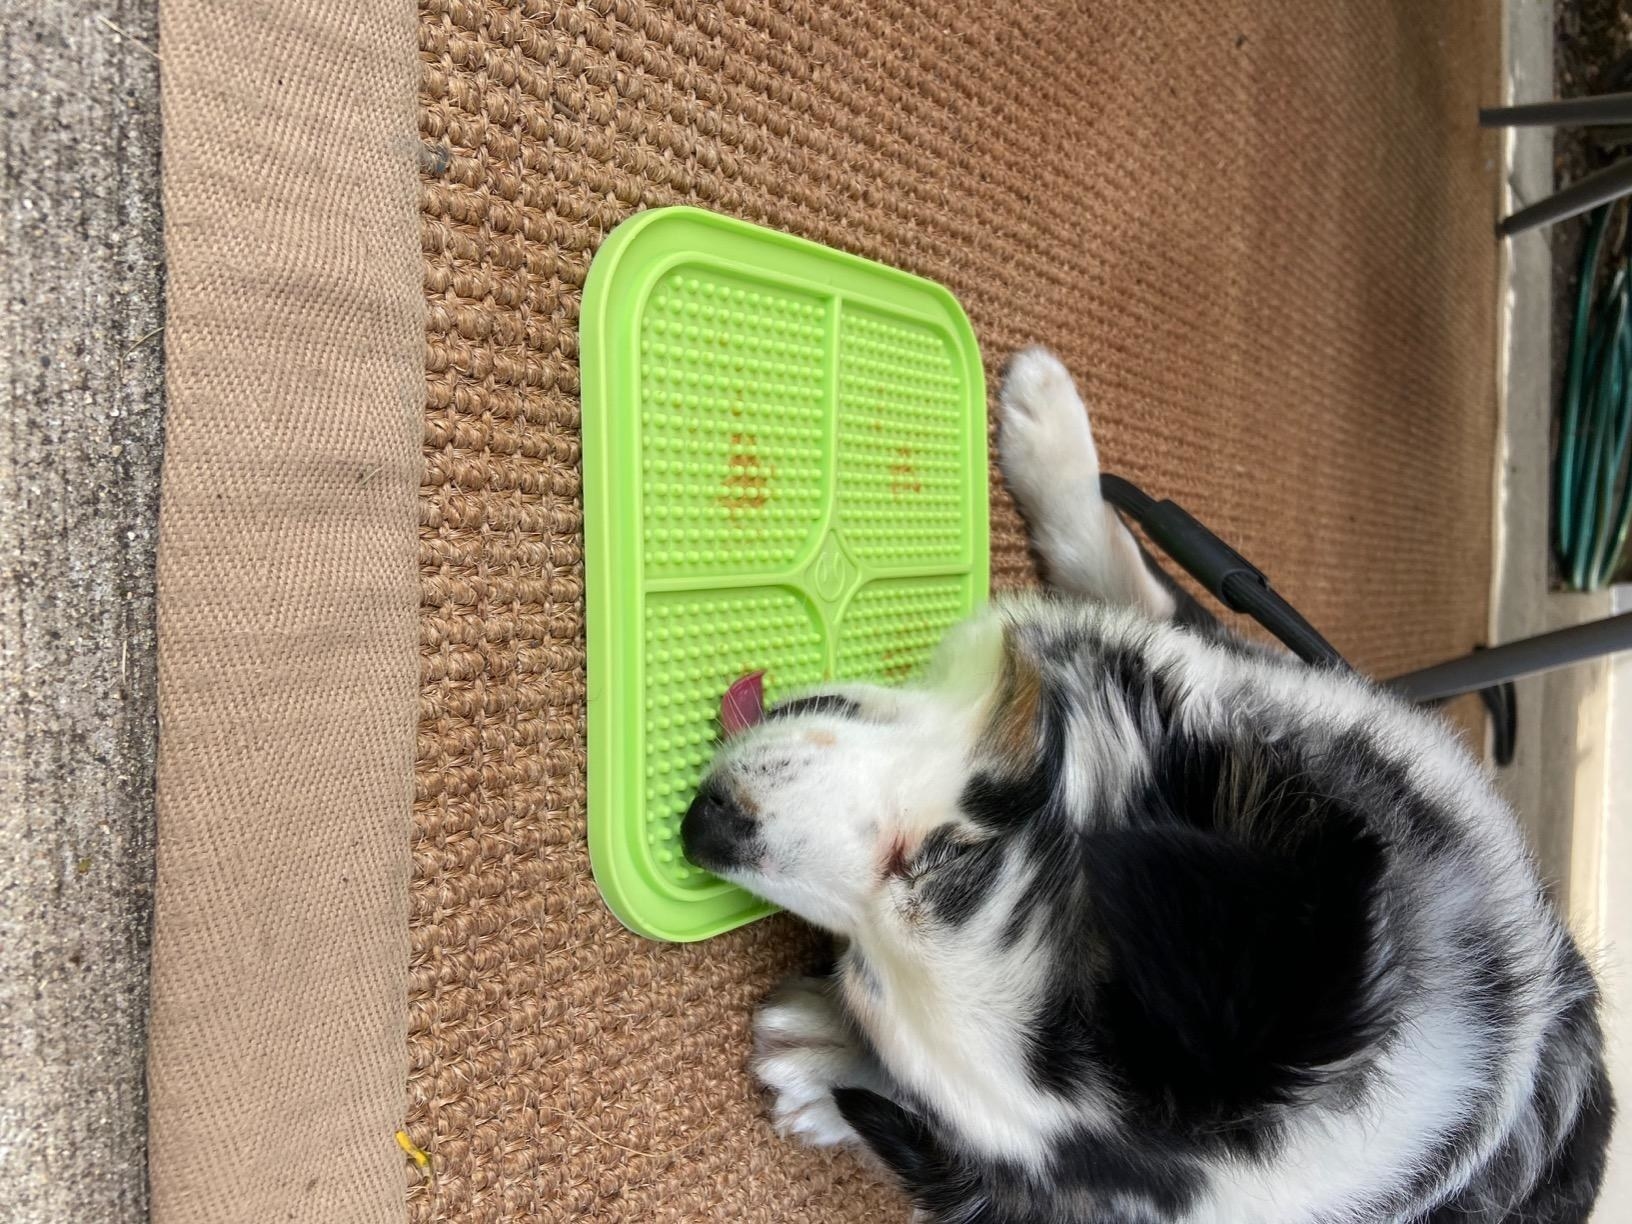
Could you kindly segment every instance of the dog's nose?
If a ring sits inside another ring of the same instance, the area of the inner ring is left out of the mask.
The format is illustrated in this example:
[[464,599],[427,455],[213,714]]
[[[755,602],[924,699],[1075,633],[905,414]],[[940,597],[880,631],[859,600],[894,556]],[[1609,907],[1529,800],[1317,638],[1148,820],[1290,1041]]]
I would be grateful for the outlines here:
[[682,844],[687,857],[699,866],[717,872],[744,865],[757,856],[757,824],[723,788],[710,780],[700,790],[685,814],[681,827]]

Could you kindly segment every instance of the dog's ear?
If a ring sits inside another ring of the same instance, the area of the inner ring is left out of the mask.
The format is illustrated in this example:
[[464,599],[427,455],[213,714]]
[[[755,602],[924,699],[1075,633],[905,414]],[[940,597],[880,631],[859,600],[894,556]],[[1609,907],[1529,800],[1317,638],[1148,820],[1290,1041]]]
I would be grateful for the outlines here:
[[900,1178],[906,1190],[912,1194],[944,1183],[949,1172],[945,1152],[922,1118],[875,1092],[857,1088],[835,1088],[833,1096],[841,1114],[877,1157]]
[[960,809],[978,824],[995,832],[1027,824],[1049,802],[1061,773],[1064,752],[1063,715],[1056,705],[1058,694],[1050,694],[1041,669],[1012,625],[1002,639],[1001,664],[992,690],[989,716],[978,753],[998,765],[976,770],[969,778],[960,797]]
[[1033,757],[1039,752],[1044,709],[1044,688],[1041,670],[1021,641],[1016,630],[1011,626],[1005,630],[999,679],[987,740],[1001,760],[1024,761]]

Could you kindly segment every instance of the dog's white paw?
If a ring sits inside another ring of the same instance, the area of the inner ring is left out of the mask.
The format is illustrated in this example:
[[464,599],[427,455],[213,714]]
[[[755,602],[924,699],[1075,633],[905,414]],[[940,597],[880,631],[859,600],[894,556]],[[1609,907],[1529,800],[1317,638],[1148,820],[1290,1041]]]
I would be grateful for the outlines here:
[[786,983],[759,1012],[754,1023],[754,1074],[772,1092],[771,1115],[778,1132],[817,1147],[859,1142],[859,1137],[843,1118],[831,1093],[836,1087],[865,1085],[868,1059],[823,980],[799,977]]
[[1000,462],[1010,488],[1029,515],[1053,516],[1069,508],[1079,488],[1098,480],[1098,459],[1085,408],[1069,372],[1053,353],[1036,346],[1019,352],[1009,361],[1000,395],[1001,423],[998,441]]
[[1149,570],[1134,539],[1101,496],[1098,457],[1086,409],[1067,370],[1053,354],[1039,347],[1021,351],[1011,359],[1000,395],[999,459],[1007,482],[1029,524],[1032,540],[1055,586],[1089,598],[1136,607],[1159,620],[1173,615],[1173,598]]

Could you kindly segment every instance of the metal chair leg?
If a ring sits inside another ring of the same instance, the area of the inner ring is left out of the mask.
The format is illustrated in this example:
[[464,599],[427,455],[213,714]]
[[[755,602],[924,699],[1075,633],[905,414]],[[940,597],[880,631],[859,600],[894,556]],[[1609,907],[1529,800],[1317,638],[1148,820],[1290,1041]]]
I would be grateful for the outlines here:
[[1439,700],[1497,685],[1503,682],[1632,649],[1632,611],[1599,620],[1476,651],[1464,657],[1401,675],[1385,682],[1385,687],[1417,703]]
[[1480,696],[1490,716],[1492,732],[1492,761],[1498,767],[1507,767],[1515,757],[1517,726],[1517,709],[1515,689],[1512,681],[1507,681],[1498,686],[1480,690]]
[[1577,99],[1564,99],[1502,107],[1480,108],[1479,121],[1481,127],[1549,126],[1609,126],[1632,123],[1632,91]]
[[1627,158],[1583,178],[1563,189],[1502,219],[1498,224],[1498,232],[1503,236],[1510,236],[1576,216],[1632,193],[1632,158]]

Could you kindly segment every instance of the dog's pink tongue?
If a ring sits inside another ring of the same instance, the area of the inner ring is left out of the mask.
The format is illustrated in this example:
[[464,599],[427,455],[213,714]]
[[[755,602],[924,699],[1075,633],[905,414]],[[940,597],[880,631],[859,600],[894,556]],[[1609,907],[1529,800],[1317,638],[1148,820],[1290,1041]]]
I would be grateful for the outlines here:
[[762,721],[764,712],[763,671],[755,671],[735,681],[726,691],[721,703],[720,722],[724,735],[728,738],[744,731]]

